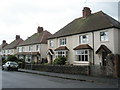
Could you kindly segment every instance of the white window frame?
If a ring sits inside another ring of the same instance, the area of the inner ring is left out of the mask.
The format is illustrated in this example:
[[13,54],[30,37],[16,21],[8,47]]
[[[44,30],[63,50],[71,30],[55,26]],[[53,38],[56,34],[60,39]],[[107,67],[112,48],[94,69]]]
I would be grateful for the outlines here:
[[[88,34],[84,34],[86,35],[81,35],[79,37],[79,43],[82,44],[88,44],[89,40],[89,38]],[[83,37],[85,36],[86,38]]]
[[11,50],[11,53],[13,53],[13,50]]
[[60,46],[66,46],[67,43],[67,39],[65,38],[60,38],[59,41]]
[[39,45],[36,45],[36,51],[39,51]]
[[8,49],[7,51],[8,55],[10,53]]
[[52,40],[49,41],[50,48],[53,48],[54,46],[54,41]]
[[25,47],[24,46],[21,48],[23,53],[25,51]]
[[[101,42],[105,42],[109,40],[108,35],[108,31],[102,31],[104,32],[100,32],[100,40]],[[103,35],[102,36],[102,34],[103,34]]]
[[31,44],[29,47],[29,51],[32,52],[33,50],[33,46]]
[[[57,54],[55,54],[56,58],[61,57],[59,56],[63,57],[67,57],[67,52],[69,52],[65,50],[62,50],[54,52]],[[59,54],[60,53],[62,54]]]
[[[81,62],[89,62],[90,54],[90,50],[86,49],[84,50],[76,50],[75,53],[75,61],[77,61]],[[85,59],[85,58],[86,54],[88,59],[87,61]],[[81,60],[79,60],[79,56],[81,56]],[[83,61],[82,56],[84,56],[84,60]],[[87,51],[87,53],[84,52]]]

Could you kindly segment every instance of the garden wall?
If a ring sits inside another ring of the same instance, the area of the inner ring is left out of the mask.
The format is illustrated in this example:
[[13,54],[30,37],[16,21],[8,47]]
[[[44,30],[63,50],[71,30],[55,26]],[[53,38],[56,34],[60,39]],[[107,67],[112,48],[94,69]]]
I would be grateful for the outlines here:
[[89,66],[80,66],[66,65],[38,65],[36,64],[35,66],[35,64],[31,66],[30,63],[28,66],[28,63],[25,67],[25,69],[31,69],[32,67],[32,70],[36,70],[48,72],[52,72],[61,73],[74,74],[78,74],[89,75]]
[[73,74],[77,74],[81,75],[79,74],[86,75],[97,76],[101,76],[116,77],[120,77],[120,55],[115,55],[114,58],[111,54],[107,60],[106,66],[95,65],[85,66],[81,66],[65,65],[46,65],[36,64],[32,64],[32,66],[29,64],[25,65],[25,69],[31,69],[32,67],[32,70],[36,70],[40,71],[51,72],[62,73]]

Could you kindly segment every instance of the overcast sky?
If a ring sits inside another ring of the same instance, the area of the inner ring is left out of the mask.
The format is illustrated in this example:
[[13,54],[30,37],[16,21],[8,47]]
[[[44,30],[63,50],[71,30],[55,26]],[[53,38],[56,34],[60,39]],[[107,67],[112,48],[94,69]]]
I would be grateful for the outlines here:
[[15,39],[15,35],[20,35],[24,40],[28,37],[37,32],[37,27],[40,26],[52,33],[52,34],[58,31],[59,30],[74,19],[82,16],[82,11],[84,6],[90,7],[90,9],[92,10],[92,14],[93,13],[103,10],[102,11],[116,19],[118,19],[118,1],[120,0],[0,0],[0,45],[2,42],[2,40],[6,40],[9,44],[11,42]]

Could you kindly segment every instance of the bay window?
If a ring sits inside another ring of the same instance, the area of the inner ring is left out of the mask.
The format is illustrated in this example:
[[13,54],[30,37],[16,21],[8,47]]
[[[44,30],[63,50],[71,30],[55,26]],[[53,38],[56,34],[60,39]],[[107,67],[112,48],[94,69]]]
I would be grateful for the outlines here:
[[64,51],[56,51],[56,58],[61,57],[67,57],[67,51],[63,50]]
[[89,50],[76,50],[76,61],[88,62],[89,60]]

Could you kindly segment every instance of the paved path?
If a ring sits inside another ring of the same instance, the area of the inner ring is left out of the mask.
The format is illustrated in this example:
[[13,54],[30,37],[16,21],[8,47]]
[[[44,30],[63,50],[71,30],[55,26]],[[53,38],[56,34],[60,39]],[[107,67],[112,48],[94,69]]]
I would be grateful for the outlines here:
[[114,78],[102,77],[95,77],[82,75],[78,75],[66,74],[56,73],[48,72],[44,72],[32,70],[20,69],[19,70],[20,72],[24,72],[36,74],[47,76],[55,77],[60,78],[73,80],[84,81],[95,83],[106,84],[113,85],[117,87],[118,87],[118,86],[120,83],[119,84],[119,79]]

